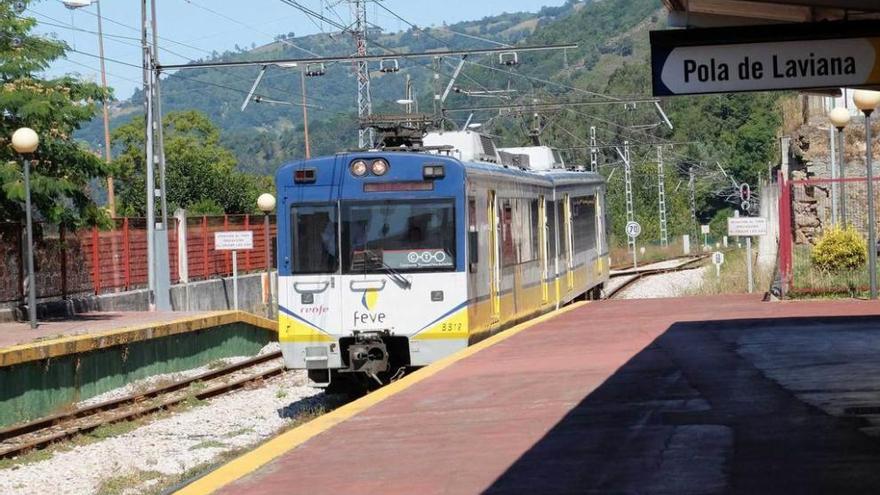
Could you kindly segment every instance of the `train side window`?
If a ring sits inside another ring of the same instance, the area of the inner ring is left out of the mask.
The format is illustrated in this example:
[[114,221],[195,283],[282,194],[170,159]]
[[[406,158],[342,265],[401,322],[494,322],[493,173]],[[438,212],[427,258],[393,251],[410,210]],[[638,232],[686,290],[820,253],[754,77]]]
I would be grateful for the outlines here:
[[573,232],[575,251],[594,249],[596,245],[596,196],[583,196],[571,198]]
[[336,273],[339,267],[337,233],[337,209],[335,205],[300,205],[291,208],[292,252],[292,259],[293,263],[292,272],[296,274],[323,274]]
[[469,267],[470,272],[474,273],[478,271],[479,255],[479,234],[477,224],[477,219],[476,198],[472,196],[468,196],[468,245]]
[[511,266],[516,264],[516,249],[513,234],[513,207],[510,199],[504,199],[502,203],[502,213],[501,217],[502,231],[502,266],[506,267]]

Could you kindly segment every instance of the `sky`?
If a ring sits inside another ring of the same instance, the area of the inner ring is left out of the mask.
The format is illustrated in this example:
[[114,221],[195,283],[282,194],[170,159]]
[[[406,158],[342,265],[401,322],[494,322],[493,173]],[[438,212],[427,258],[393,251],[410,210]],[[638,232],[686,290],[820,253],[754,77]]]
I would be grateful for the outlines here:
[[[259,45],[271,42],[276,34],[294,32],[298,36],[334,30],[279,0],[157,0],[157,7],[161,62],[166,64],[181,63],[208,56],[212,51],[234,50],[235,46],[250,47],[253,42]],[[55,36],[67,42],[71,49],[66,59],[56,61],[48,71],[47,75],[77,74],[86,79],[100,82],[99,70],[96,4],[74,10],[67,9],[60,0],[32,0],[26,13],[40,22],[35,32],[41,35]],[[105,52],[109,85],[114,88],[116,97],[122,99],[129,97],[141,83],[141,54],[139,46],[140,0],[102,0],[102,10]],[[382,0],[383,5],[420,27],[476,19],[505,12],[536,11],[543,6],[559,6],[565,0],[447,0],[439,1],[407,0]],[[388,31],[406,30],[410,27],[375,5],[367,4],[368,21],[379,25]],[[348,22],[349,14],[345,0],[299,0],[300,4],[316,11],[333,4],[341,18]],[[325,11],[330,18],[339,19]]]

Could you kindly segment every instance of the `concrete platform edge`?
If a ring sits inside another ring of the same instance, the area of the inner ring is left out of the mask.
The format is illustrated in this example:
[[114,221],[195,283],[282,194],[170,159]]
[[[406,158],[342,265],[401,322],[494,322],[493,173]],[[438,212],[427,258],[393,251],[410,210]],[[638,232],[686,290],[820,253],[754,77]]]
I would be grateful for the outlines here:
[[577,302],[515,326],[436,362],[374,392],[300,426],[279,435],[199,478],[175,492],[175,495],[202,495],[211,493],[253,472],[330,428],[440,372],[453,364],[514,336],[519,333],[545,321],[588,304],[587,302]]

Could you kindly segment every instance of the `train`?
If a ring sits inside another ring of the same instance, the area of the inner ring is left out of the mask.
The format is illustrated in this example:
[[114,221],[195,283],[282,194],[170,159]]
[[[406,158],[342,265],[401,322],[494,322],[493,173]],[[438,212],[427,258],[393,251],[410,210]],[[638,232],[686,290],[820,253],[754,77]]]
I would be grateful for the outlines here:
[[453,353],[506,328],[579,299],[599,297],[609,275],[605,183],[601,175],[567,166],[552,147],[497,148],[491,137],[472,130],[429,132],[419,146],[348,152],[285,164],[277,170],[278,334],[286,368],[306,370],[313,386],[332,388],[352,383],[380,386]]

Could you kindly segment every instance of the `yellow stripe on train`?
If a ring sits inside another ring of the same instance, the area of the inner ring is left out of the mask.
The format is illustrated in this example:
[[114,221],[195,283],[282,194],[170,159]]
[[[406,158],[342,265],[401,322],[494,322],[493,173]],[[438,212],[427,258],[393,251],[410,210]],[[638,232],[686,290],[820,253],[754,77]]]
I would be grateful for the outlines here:
[[279,316],[279,342],[285,342],[308,343],[321,343],[334,342],[337,340],[314,326],[285,314],[281,313]]

